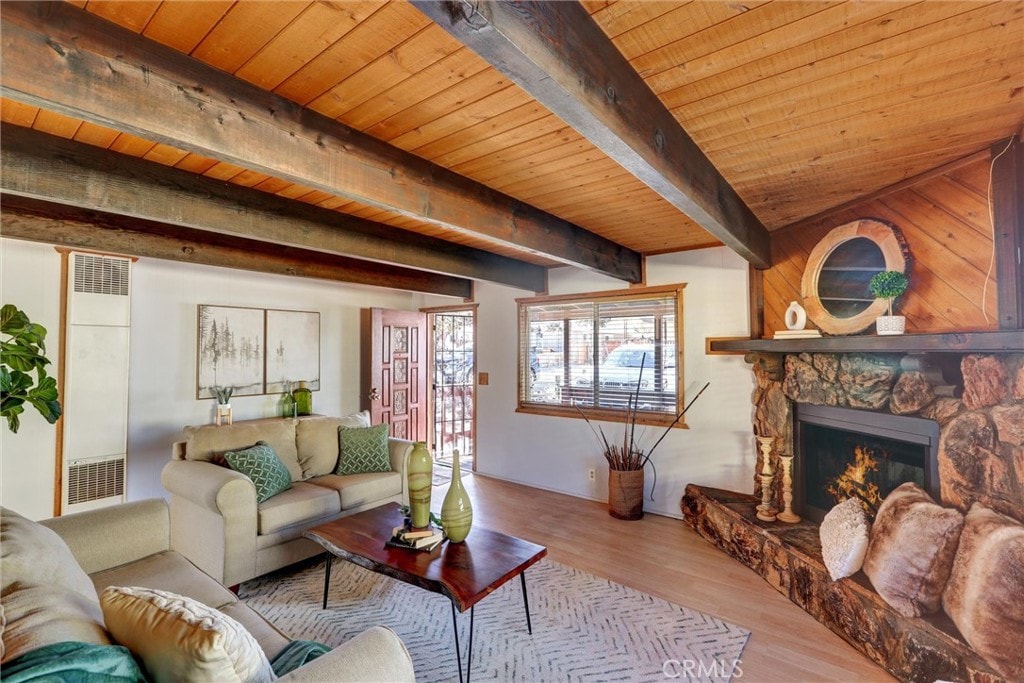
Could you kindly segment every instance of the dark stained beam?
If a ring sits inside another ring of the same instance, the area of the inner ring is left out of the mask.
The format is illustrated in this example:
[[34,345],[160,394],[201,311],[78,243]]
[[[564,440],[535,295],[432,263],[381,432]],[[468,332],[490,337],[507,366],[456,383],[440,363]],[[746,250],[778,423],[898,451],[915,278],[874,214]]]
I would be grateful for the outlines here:
[[998,327],[1002,330],[1024,330],[1024,265],[1021,260],[1024,249],[1024,144],[1018,136],[992,144],[991,151],[993,159],[992,195],[991,199],[994,224],[994,245],[997,277]]
[[465,298],[472,298],[472,282],[464,279],[322,253],[275,245],[171,225],[164,225],[131,217],[119,216],[22,197],[0,194],[0,217],[3,237],[61,245],[72,248],[116,253],[251,271],[342,282]]
[[395,212],[506,247],[634,282],[640,279],[640,255],[598,235],[373,138],[95,16],[68,3],[6,2],[0,19],[3,71],[0,93],[9,98],[308,186],[331,194]]
[[546,268],[347,215],[204,177],[145,160],[116,154],[82,143],[7,124],[0,124],[0,187],[6,194],[31,197],[51,202],[233,236],[498,283],[534,291],[546,290]]
[[770,267],[769,237],[766,229],[580,4],[574,1],[529,1],[411,0],[412,4],[543,104],[596,146],[715,237],[759,269]]

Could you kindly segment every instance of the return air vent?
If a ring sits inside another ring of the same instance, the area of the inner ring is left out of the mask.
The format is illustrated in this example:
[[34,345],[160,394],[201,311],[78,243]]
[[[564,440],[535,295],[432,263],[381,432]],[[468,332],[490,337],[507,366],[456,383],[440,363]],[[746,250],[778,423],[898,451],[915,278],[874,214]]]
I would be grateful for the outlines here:
[[129,290],[129,271],[130,263],[128,259],[84,254],[74,254],[74,279],[73,288],[74,292],[128,296]]
[[68,469],[68,505],[74,505],[113,498],[119,503],[124,493],[125,474],[124,469],[125,461],[124,456],[99,460],[71,462]]

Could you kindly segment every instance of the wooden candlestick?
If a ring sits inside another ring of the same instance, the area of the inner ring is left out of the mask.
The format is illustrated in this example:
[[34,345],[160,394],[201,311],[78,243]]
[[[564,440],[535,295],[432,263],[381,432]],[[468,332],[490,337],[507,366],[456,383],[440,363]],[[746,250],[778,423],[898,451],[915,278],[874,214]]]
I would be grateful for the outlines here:
[[801,518],[792,511],[792,478],[791,474],[793,455],[780,454],[779,458],[782,466],[783,474],[783,496],[784,510],[777,515],[777,520],[788,523],[795,523],[801,521]]
[[769,436],[756,436],[762,456],[761,480],[762,500],[761,504],[757,506],[756,516],[763,521],[772,521],[776,520],[776,514],[771,502],[771,486],[774,478],[771,466],[770,455],[776,438]]

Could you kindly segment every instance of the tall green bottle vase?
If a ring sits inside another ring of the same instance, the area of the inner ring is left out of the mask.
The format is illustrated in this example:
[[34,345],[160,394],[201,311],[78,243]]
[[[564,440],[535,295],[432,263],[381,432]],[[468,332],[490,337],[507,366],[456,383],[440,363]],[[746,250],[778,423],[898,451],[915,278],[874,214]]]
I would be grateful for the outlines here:
[[429,526],[432,479],[432,460],[431,455],[424,442],[416,442],[411,451],[408,458],[407,470],[411,524],[416,528],[423,528]]
[[472,526],[473,512],[470,498],[462,482],[458,449],[453,452],[454,459],[451,483],[442,505],[441,512],[441,523],[450,542],[457,543],[464,541],[468,535]]

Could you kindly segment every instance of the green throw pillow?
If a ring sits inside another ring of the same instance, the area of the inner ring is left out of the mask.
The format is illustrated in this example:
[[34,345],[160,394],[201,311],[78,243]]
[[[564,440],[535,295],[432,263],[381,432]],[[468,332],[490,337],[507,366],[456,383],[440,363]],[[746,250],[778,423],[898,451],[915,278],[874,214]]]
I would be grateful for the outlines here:
[[258,503],[262,503],[273,496],[291,487],[292,483],[291,475],[272,447],[266,441],[258,441],[255,445],[238,451],[228,451],[223,455],[231,468],[249,477],[255,485]]
[[365,428],[339,428],[339,460],[334,474],[343,475],[391,471],[388,440],[389,434],[389,424],[382,424]]

